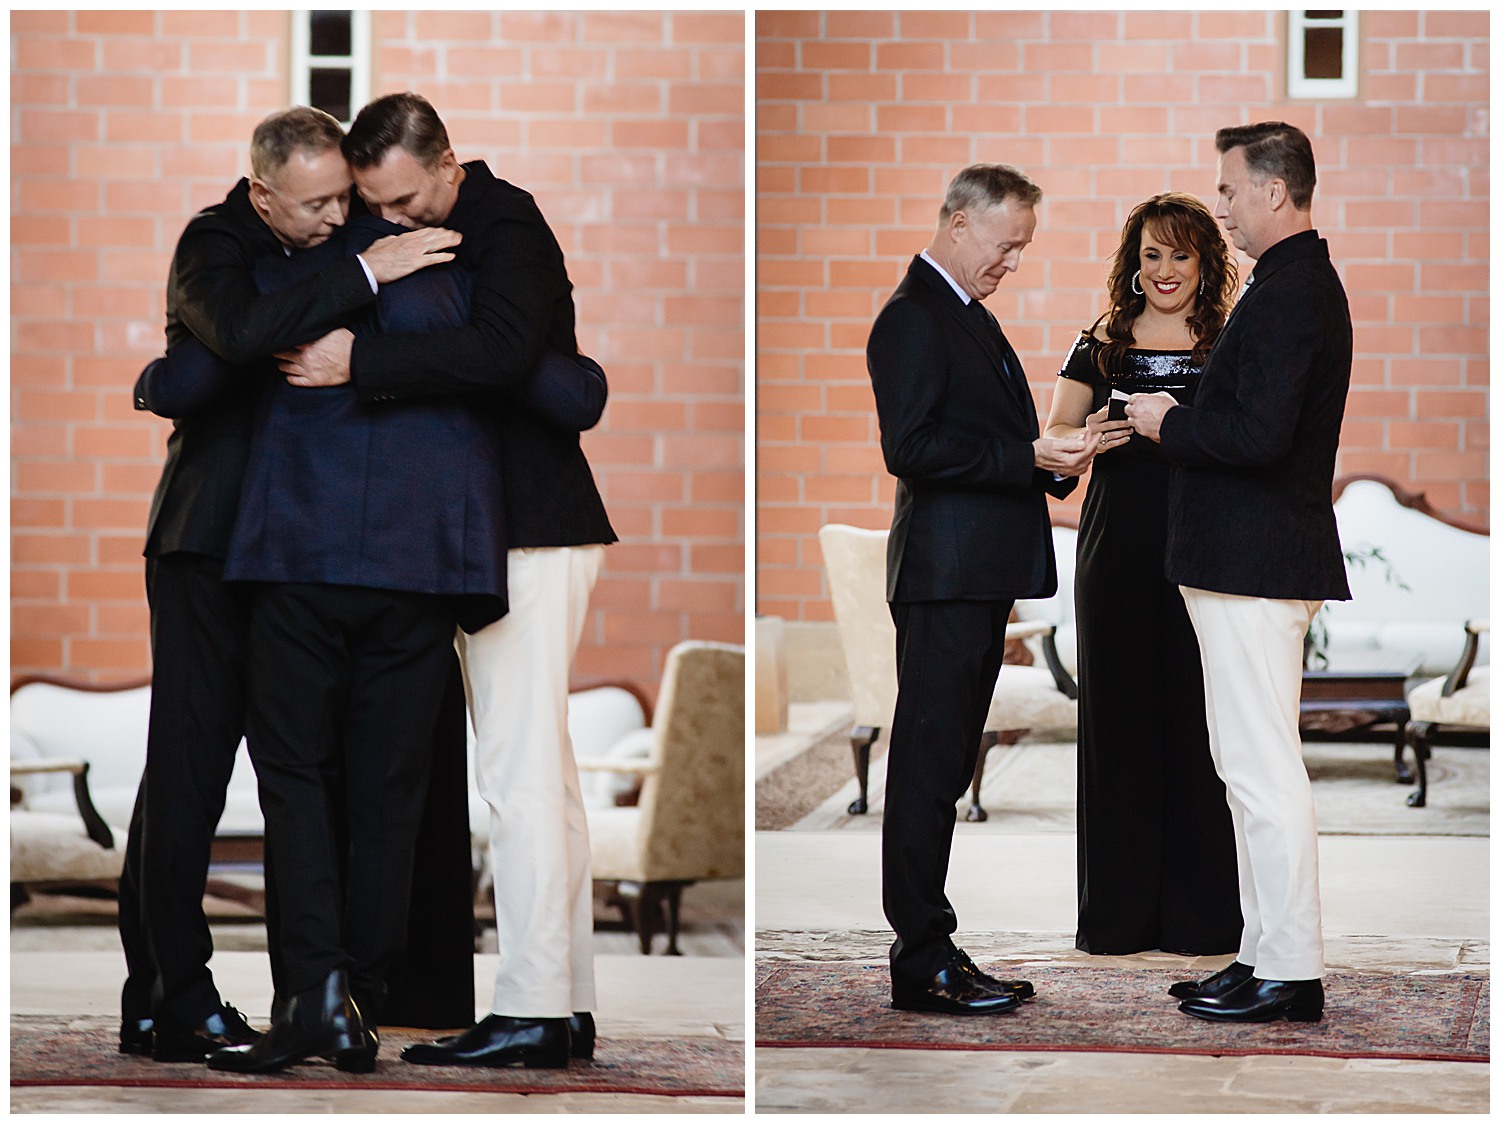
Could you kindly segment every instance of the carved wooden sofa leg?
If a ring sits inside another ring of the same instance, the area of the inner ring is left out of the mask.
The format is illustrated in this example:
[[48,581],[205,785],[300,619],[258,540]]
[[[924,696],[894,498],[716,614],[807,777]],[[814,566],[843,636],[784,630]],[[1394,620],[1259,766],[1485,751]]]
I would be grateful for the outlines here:
[[984,771],[989,751],[1000,742],[1000,733],[996,731],[986,731],[981,735],[975,769],[971,787],[971,804],[965,815],[966,822],[985,822],[989,816],[980,803],[980,793]]
[[880,733],[880,727],[856,726],[852,729],[850,736],[856,778],[859,785],[859,796],[847,807],[848,814],[853,815],[865,814],[868,809],[868,782],[871,748]]
[[1427,785],[1427,763],[1431,755],[1431,739],[1434,727],[1433,723],[1422,721],[1409,721],[1404,725],[1403,738],[1404,743],[1412,747],[1416,770],[1416,789],[1407,798],[1406,803],[1412,807],[1424,807],[1426,803]]

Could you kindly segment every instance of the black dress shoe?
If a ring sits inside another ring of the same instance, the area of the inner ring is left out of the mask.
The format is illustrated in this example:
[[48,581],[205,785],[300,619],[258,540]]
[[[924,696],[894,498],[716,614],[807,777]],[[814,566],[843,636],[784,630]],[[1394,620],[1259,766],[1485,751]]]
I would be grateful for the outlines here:
[[1181,999],[1188,999],[1200,997],[1214,997],[1224,994],[1253,976],[1254,968],[1243,964],[1236,960],[1221,970],[1199,981],[1182,981],[1175,983],[1168,989],[1169,995]]
[[242,1014],[230,1005],[226,1004],[195,1028],[179,1028],[160,1022],[155,1025],[151,1055],[155,1061],[168,1063],[201,1062],[213,1051],[227,1047],[252,1044],[263,1036],[248,1025]]
[[1032,982],[1024,980],[1005,980],[994,977],[978,968],[965,952],[960,949],[956,951],[955,961],[958,967],[984,986],[996,991],[1010,991],[1022,1000],[1028,1000],[1034,997],[1036,993]]
[[593,1014],[589,1012],[575,1012],[568,1020],[570,1039],[570,1058],[590,1061],[594,1053],[596,1034],[596,1028]]
[[152,1055],[153,1039],[153,1020],[147,1017],[139,1019],[122,1019],[119,1034],[118,1051],[123,1054],[142,1056]]
[[1258,979],[1252,976],[1233,989],[1217,997],[1198,997],[1186,1000],[1178,1006],[1182,1012],[1208,1021],[1257,1023],[1284,1020],[1296,1022],[1316,1022],[1321,1020],[1324,1007],[1324,992],[1321,979],[1298,981],[1278,981]]
[[270,1072],[315,1056],[332,1059],[339,1070],[364,1074],[374,1070],[379,1041],[366,1027],[356,1005],[349,995],[345,969],[334,969],[321,984],[292,996],[282,1007],[268,1032],[253,1044],[223,1048],[207,1056],[208,1067],[218,1070],[247,1073]]
[[491,1067],[522,1065],[528,1068],[566,1068],[570,1052],[569,1018],[524,1018],[491,1014],[465,1032],[448,1040],[414,1044],[402,1050],[402,1059],[416,1064]]
[[912,984],[897,979],[892,982],[892,1008],[899,1010],[922,1011],[967,1015],[997,1014],[1018,1009],[1023,1001],[1012,991],[995,989],[980,983],[955,960],[922,984]]

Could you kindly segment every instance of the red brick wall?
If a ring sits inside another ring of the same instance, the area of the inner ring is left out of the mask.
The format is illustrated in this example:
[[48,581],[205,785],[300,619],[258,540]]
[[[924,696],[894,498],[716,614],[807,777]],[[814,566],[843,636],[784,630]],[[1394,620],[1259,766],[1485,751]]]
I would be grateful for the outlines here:
[[1420,490],[1445,511],[1488,520],[1488,13],[1361,12],[1361,96],[1349,101],[1291,102],[1284,97],[1284,14],[1272,12],[931,12],[762,12],[757,15],[757,609],[795,619],[830,620],[815,531],[826,521],[888,527],[894,484],[884,470],[863,351],[871,320],[932,232],[946,183],[958,169],[977,160],[1016,163],[1045,189],[1038,232],[1019,269],[988,302],[1023,359],[1043,418],[1057,368],[1076,334],[1101,311],[1107,265],[1130,207],[1161,190],[1183,190],[1214,203],[1215,129],[1252,120],[1286,119],[1310,134],[1320,167],[1313,212],[1349,290],[1355,326],[1354,382],[1342,436],[1339,472],[1377,472]]
[[[739,13],[506,14],[477,12],[383,12],[374,16],[375,93],[411,88],[429,97],[444,116],[460,159],[486,158],[496,173],[533,191],[563,245],[576,289],[581,347],[604,362],[611,379],[611,406],[584,443],[622,542],[610,548],[576,668],[579,676],[626,676],[654,684],[668,646],[688,637],[743,641],[743,618],[743,16]],[[79,12],[12,13],[12,670],[68,672],[105,680],[147,670],[149,662],[140,555],[143,527],[170,425],[132,412],[129,391],[138,369],[162,347],[163,287],[172,249],[187,216],[224,193],[247,168],[248,137],[258,119],[288,102],[289,17],[283,12]]]

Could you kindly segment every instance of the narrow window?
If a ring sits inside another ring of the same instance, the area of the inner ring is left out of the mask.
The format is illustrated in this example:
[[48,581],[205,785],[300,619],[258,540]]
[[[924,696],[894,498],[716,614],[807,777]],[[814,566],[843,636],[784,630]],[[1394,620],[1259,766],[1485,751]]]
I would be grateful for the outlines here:
[[293,14],[291,53],[291,99],[293,104],[309,105],[325,110],[347,127],[355,113],[369,100],[370,80],[370,11],[325,11],[299,11]]
[[1358,57],[1358,18],[1356,12],[1337,10],[1288,12],[1287,56],[1288,97],[1305,99],[1351,98],[1357,95]]

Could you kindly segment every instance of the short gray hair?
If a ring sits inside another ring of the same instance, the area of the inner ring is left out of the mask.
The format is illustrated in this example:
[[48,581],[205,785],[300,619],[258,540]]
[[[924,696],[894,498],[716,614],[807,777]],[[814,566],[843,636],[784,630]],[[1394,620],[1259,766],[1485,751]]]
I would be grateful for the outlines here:
[[1042,190],[1020,170],[1010,165],[995,163],[981,163],[968,166],[958,173],[949,184],[939,217],[943,223],[956,211],[972,211],[999,205],[1009,198],[1014,198],[1026,205],[1035,206],[1042,198]]
[[251,171],[256,178],[265,181],[286,165],[298,149],[305,148],[317,153],[340,148],[344,135],[343,129],[334,117],[322,110],[305,106],[297,106],[270,115],[258,124],[252,136],[251,149]]
[[1305,211],[1310,208],[1316,182],[1316,165],[1309,138],[1298,128],[1280,120],[1219,129],[1214,142],[1219,153],[1224,154],[1237,147],[1243,148],[1246,166],[1258,184],[1272,178],[1281,178],[1286,185],[1289,199],[1297,210]]

